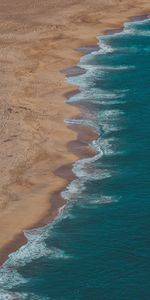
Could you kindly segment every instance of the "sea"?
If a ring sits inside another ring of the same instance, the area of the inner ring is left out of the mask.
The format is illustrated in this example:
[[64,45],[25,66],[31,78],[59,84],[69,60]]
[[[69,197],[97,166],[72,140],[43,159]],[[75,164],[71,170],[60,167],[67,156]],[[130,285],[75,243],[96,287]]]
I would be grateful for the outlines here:
[[71,96],[66,102],[72,105],[78,105],[82,110],[86,110],[84,117],[72,120],[63,120],[68,124],[79,124],[89,127],[98,133],[98,139],[89,143],[96,153],[93,157],[78,160],[73,166],[73,173],[77,176],[61,194],[66,200],[66,204],[52,223],[44,227],[24,232],[29,242],[14,253],[10,254],[8,259],[0,270],[0,300],[150,300],[150,19],[125,23],[122,31],[98,37],[99,49],[85,55],[80,60],[79,67],[87,71],[77,76],[72,76],[67,79],[70,84],[80,88],[80,93]]

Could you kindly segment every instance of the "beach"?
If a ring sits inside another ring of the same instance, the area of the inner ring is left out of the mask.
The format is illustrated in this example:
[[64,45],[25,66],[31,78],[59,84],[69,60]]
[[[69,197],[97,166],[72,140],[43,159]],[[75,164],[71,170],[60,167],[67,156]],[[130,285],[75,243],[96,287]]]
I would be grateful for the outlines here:
[[146,15],[150,12],[149,1],[116,1],[70,1],[48,1],[44,0],[32,3],[31,1],[12,1],[8,0],[4,3],[0,0],[0,38],[1,42],[0,57],[1,66],[0,73],[1,96],[0,119],[1,125],[0,178],[0,226],[1,230],[0,237],[1,263],[6,259],[8,254],[16,249],[27,240],[23,237],[23,230],[47,224],[53,219],[64,202],[60,197],[60,191],[64,189],[72,177],[70,169],[70,165],[78,159],[78,151],[72,151],[79,135],[79,129],[73,130],[65,124],[64,120],[73,118],[80,113],[78,108],[65,103],[66,93],[73,92],[76,88],[69,85],[65,79],[65,75],[61,70],[77,65],[82,54],[75,49],[97,44],[96,36],[111,30],[121,28],[123,23],[131,17]]

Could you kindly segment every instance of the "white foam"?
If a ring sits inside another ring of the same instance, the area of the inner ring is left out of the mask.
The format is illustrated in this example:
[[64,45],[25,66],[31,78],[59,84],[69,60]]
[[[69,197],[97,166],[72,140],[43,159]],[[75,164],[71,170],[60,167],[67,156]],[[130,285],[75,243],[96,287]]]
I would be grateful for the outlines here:
[[92,103],[97,100],[97,102],[108,100],[114,100],[123,98],[124,94],[129,90],[123,90],[107,91],[97,88],[92,88],[88,89],[81,89],[81,92],[78,94],[73,96],[67,100],[68,104],[70,101],[70,103],[80,101],[88,101]]
[[8,260],[7,262],[4,266],[0,268],[0,291],[5,289],[9,289],[13,287],[22,284],[24,284],[28,281],[20,275],[17,271],[17,270],[13,268],[14,267],[8,265]]
[[77,179],[75,180],[73,180],[61,194],[63,198],[67,201],[72,201],[76,200],[81,193],[81,192],[85,190],[85,181],[84,181]]
[[126,22],[125,21],[125,26],[127,26],[128,24],[128,26],[143,25],[144,23],[144,25],[148,23],[149,25],[150,23],[150,15],[148,16],[146,16],[148,17],[142,20],[137,20]]
[[[93,167],[93,163],[95,163],[95,161],[100,160],[102,156],[107,155],[107,156],[116,154],[116,151],[113,150],[112,143],[115,140],[112,138],[102,138],[100,135],[100,138],[92,142],[91,145],[96,151],[96,155],[92,157],[79,160],[79,161],[75,162],[72,169],[74,173],[77,177],[77,179],[73,181],[69,184],[67,188],[62,194],[62,195],[65,199],[69,201],[70,200],[77,199],[81,193],[85,190],[86,184],[86,183],[89,179],[90,181],[97,180],[102,180],[111,176],[112,176],[110,170],[104,169],[97,169]],[[109,125],[109,131],[114,129],[117,130],[117,127],[115,123],[114,127],[113,129],[112,122],[117,120],[123,113],[121,110],[116,109],[110,110],[111,109],[107,110],[101,111],[99,117],[101,126],[103,127],[103,131],[107,131],[108,133],[108,127],[104,127]]]
[[3,300],[23,300],[28,299],[24,297],[26,296],[20,293],[11,292],[7,292],[2,290],[0,290],[0,299]]
[[[67,100],[67,102],[82,101],[82,99],[93,103],[93,101],[98,102],[105,103],[112,102],[116,103],[117,99],[123,98],[124,94],[127,90],[122,91],[118,90],[112,92],[94,87],[94,81],[96,72],[98,72],[98,76],[103,76],[105,71],[116,70],[124,70],[130,68],[134,68],[134,66],[94,66],[89,63],[93,57],[93,56],[107,53],[111,53],[116,50],[110,47],[107,43],[106,36],[100,38],[100,43],[101,49],[98,51],[87,55],[81,58],[79,66],[87,70],[85,74],[70,78],[68,80],[69,83],[80,87],[81,92]],[[113,148],[112,150],[111,140],[105,139],[100,138],[96,141],[93,141],[92,145],[96,151],[96,155],[93,157],[80,160],[74,163],[73,168],[73,172],[78,178],[70,183],[67,188],[62,194],[65,199],[69,201],[70,200],[77,199],[83,191],[85,191],[86,182],[89,180],[94,180],[103,179],[111,176],[110,170],[105,169],[97,170],[93,167],[93,163],[98,160],[104,155],[113,155],[114,153]],[[101,125],[103,130],[107,133],[109,131],[118,130],[116,124],[111,124],[114,122],[123,114],[122,111],[114,109],[114,110],[109,109],[101,111],[98,117],[100,121],[96,119],[96,123],[90,120],[66,120],[64,121],[70,124],[83,124],[87,126],[92,126],[98,130]]]
[[82,159],[74,163],[73,167],[73,171],[75,175],[79,178],[82,183],[82,184],[88,181],[89,180],[102,179],[110,176],[110,172],[107,170],[97,170],[94,168],[93,167],[93,163],[94,163],[102,157],[104,153],[103,152],[103,151],[99,144],[99,147],[95,148],[97,152],[98,153],[94,156],[89,158]]
[[141,30],[134,28],[125,28],[123,32],[124,32],[124,34],[130,35],[145,36],[150,36],[150,31],[146,30]]
[[116,49],[113,48],[108,44],[107,43],[106,35],[102,36],[99,36],[97,37],[99,46],[100,48],[99,50],[91,52],[91,53],[86,55],[80,58],[82,59],[80,59],[81,64],[84,63],[82,64],[86,64],[88,60],[92,58],[94,56],[101,54],[106,54],[114,52]]
[[36,259],[42,258],[43,257],[47,257],[51,259],[59,259],[57,258],[65,259],[69,257],[69,256],[65,254],[63,250],[53,247],[49,248],[46,244],[45,240],[48,234],[48,230],[46,230],[46,227],[44,227],[40,229],[36,229],[31,231],[25,232],[25,236],[28,238],[28,242],[18,250],[15,252],[9,255],[9,260],[7,261],[9,269],[11,265],[11,267],[18,267],[23,266],[31,262]]
[[101,138],[101,136],[98,140],[93,142],[93,144],[95,148],[96,149],[100,147],[102,151],[104,156],[108,156],[117,155],[118,153],[119,152],[115,149],[113,149],[114,141],[116,142],[116,139],[112,138]]
[[100,124],[112,124],[112,122],[116,121],[115,122],[119,119],[117,118],[119,118],[123,115],[124,115],[123,111],[122,111],[118,109],[106,109],[108,110],[104,110],[99,113]]
[[[89,179],[90,181],[94,180],[103,179],[111,176],[110,172],[107,170],[97,170],[92,167],[92,163],[93,163],[99,159],[100,159],[103,154],[102,149],[99,147],[95,148],[97,152],[97,154],[96,155],[92,157],[79,160],[75,162],[72,169],[73,173],[77,176],[77,179],[73,180],[61,194],[62,194],[63,198],[64,198],[68,201],[72,201],[77,199],[80,195],[86,188],[86,183]],[[93,143],[93,148],[94,146],[94,141]]]
[[83,162],[79,161],[74,168],[74,171],[79,178],[73,181],[67,186],[66,190],[61,193],[65,200],[69,202],[71,201],[71,205],[74,201],[77,201],[80,196],[82,192],[86,190],[86,184],[88,180],[92,181],[97,180],[101,180],[110,177],[111,175],[110,171],[106,169],[98,170],[94,170],[93,168],[89,169],[86,168],[88,167],[84,165]]
[[123,113],[121,110],[113,109],[108,109],[99,112],[97,121],[99,125],[101,128],[102,132],[106,134],[110,132],[121,130],[123,129],[123,126],[121,126],[120,122],[117,122],[121,119],[119,118],[122,117]]
[[[102,38],[104,42],[105,41],[107,41],[108,43],[109,39],[113,39],[115,36],[130,35],[128,34],[133,35],[143,35],[147,36],[148,35],[149,37],[150,31],[144,30],[142,30],[140,25],[146,24],[146,23],[150,24],[150,19],[145,19],[143,20],[127,22],[124,23],[124,27],[122,31],[111,33],[113,34],[109,34],[102,36],[99,37],[100,42]],[[139,27],[138,28],[135,26],[139,25]]]
[[104,151],[101,146],[99,142],[98,143],[99,140],[91,142],[91,146],[96,150],[96,154],[92,157],[87,158],[79,160],[75,162],[72,169],[73,173],[78,177],[74,180],[67,186],[66,190],[61,193],[64,198],[68,201],[72,201],[78,199],[78,198],[82,192],[86,189],[86,185],[87,181],[100,180],[107,178],[111,176],[111,172],[109,170],[105,169],[97,170],[97,169],[93,167],[93,162],[94,163],[98,160],[104,155]]
[[104,54],[111,53],[115,51],[115,49],[113,49],[109,44],[108,46],[104,40],[103,42],[103,37],[100,38],[100,44],[99,42],[100,48],[100,50],[98,50],[99,55],[100,54]]
[[[87,54],[81,57],[80,62],[78,66],[82,67],[86,69],[86,65],[87,66],[89,61],[98,55],[103,54],[114,53],[112,52],[116,51],[116,49],[111,47],[107,42],[108,42],[107,36],[106,35],[102,36],[99,36],[97,37],[99,46],[100,49],[92,52],[89,54]],[[80,76],[82,76],[86,75],[84,74],[82,75]]]
[[87,70],[91,69],[91,73],[93,69],[95,73],[96,72],[100,72],[101,70],[103,76],[104,73],[105,75],[105,71],[115,71],[128,70],[135,69],[135,66],[133,65],[113,65],[115,66],[109,65],[102,65],[96,66],[98,65],[94,65],[86,64],[88,65],[84,65],[84,69],[88,69]]
[[[71,257],[68,255],[61,249],[54,247],[49,248],[46,243],[46,239],[50,234],[50,232],[58,221],[59,221],[59,217],[57,217],[53,223],[41,228],[36,229],[28,231],[25,231],[25,235],[28,241],[28,242],[15,252],[10,254],[8,259],[0,269],[0,291],[5,289],[7,290],[18,285],[21,285],[27,283],[27,281],[17,270],[18,268],[26,265],[37,259],[44,257],[46,257],[46,259],[68,259]],[[62,213],[62,211],[61,210],[60,213],[60,217]]]
[[120,197],[116,196],[103,195],[91,194],[93,195],[87,194],[85,193],[81,200],[80,201],[78,205],[83,208],[87,208],[94,209],[98,207],[96,206],[100,206],[109,205],[115,203],[117,203],[120,199]]
[[[87,54],[81,57],[80,60],[79,66],[85,68],[87,67],[85,66],[89,64],[87,63],[98,55],[100,54],[104,54],[111,53],[115,51],[116,50],[111,47],[111,46],[107,44],[107,42],[105,38],[107,36],[99,36],[101,37],[97,37],[99,46],[100,48],[99,50],[91,52],[90,54]],[[84,73],[83,75],[85,75]]]
[[118,202],[118,198],[117,200],[116,197],[109,196],[105,195],[101,195],[100,197],[96,199],[91,201],[90,204],[95,205],[95,204],[98,205],[103,205],[112,203],[116,202],[114,203]]
[[21,293],[15,292],[8,292],[1,290],[0,291],[0,300],[30,300],[28,299],[33,300],[51,300],[51,298],[43,296],[39,296],[32,293],[23,293],[19,292]]
[[75,119],[71,119],[69,120],[65,120],[66,125],[67,124],[78,125],[86,126],[92,128],[96,130],[96,132],[99,132],[99,128],[96,123],[97,122],[95,122],[91,120],[81,119],[77,119],[73,120]]
[[[146,36],[150,36],[150,30],[142,30],[142,26],[141,25],[148,23],[150,24],[150,19],[147,19],[138,21],[131,22],[127,22],[124,24],[124,28],[123,32],[124,34],[137,35]],[[139,25],[138,27],[136,26]]]

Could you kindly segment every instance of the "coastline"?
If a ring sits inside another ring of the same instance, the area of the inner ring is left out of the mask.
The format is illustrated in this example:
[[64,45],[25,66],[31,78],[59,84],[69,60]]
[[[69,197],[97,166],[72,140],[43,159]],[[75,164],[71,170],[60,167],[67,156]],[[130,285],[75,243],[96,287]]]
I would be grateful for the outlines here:
[[[67,141],[67,152],[72,153],[70,158],[70,162],[66,164],[62,167],[62,159],[60,164],[57,164],[61,166],[52,171],[55,176],[53,181],[55,182],[56,177],[61,178],[61,181],[56,184],[55,191],[49,193],[48,191],[48,196],[45,205],[44,209],[45,213],[42,212],[42,217],[36,216],[38,221],[33,223],[24,229],[30,229],[34,227],[44,226],[46,224],[52,221],[56,216],[61,206],[63,206],[65,202],[60,196],[60,193],[70,181],[74,178],[71,171],[71,167],[73,162],[79,158],[85,155],[93,154],[85,150],[81,151],[77,148],[80,144],[81,140],[80,134],[83,140],[84,135],[85,136],[85,143],[82,144],[83,147],[89,143],[88,138],[87,129],[85,129],[85,135],[84,132],[84,128],[80,129],[74,126],[74,130],[70,131],[70,126],[64,126],[67,127],[67,133],[71,132],[70,133],[70,141]],[[0,262],[2,264],[6,259],[9,253],[13,252],[26,242],[26,240],[23,233],[19,233],[14,239],[14,240],[5,244],[8,244],[4,247],[2,247]],[[68,112],[67,110],[66,116],[70,118],[77,114],[79,110],[69,105]],[[76,63],[84,53],[77,53],[75,56]],[[89,131],[90,135],[90,141],[95,137],[95,133]],[[107,34],[105,30],[100,31],[98,27],[98,30],[99,34]],[[72,87],[68,87],[68,84],[67,84],[65,93],[70,91]],[[77,40],[77,47],[82,49],[82,47]],[[129,18],[126,16],[125,20],[122,20],[123,24]],[[93,45],[93,38],[89,44],[89,45]],[[49,198],[51,198],[51,204],[50,208]],[[88,44],[86,44],[85,48],[88,48]],[[64,107],[68,106],[66,103]],[[72,92],[75,90],[72,88]],[[134,20],[137,18],[135,16]],[[83,44],[85,43],[79,42]],[[53,195],[52,197],[49,195]],[[63,99],[64,102],[64,96]],[[77,147],[74,146],[77,145]],[[109,31],[110,33],[110,28]]]

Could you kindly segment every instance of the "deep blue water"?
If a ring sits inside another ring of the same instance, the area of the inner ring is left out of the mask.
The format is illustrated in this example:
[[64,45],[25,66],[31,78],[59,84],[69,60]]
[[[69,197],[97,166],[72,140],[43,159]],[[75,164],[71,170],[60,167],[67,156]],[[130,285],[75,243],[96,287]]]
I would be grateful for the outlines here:
[[87,110],[86,119],[78,120],[65,120],[69,123],[79,123],[94,127],[100,133],[100,138],[92,143],[97,152],[95,157],[79,161],[74,165],[73,170],[78,177],[63,194],[67,201],[67,205],[55,222],[47,227],[25,233],[29,240],[28,244],[12,255],[0,271],[0,299],[62,300],[150,300],[150,294],[150,118],[150,20],[140,21],[141,22],[126,23],[124,31],[118,34],[104,36],[100,38],[101,49],[83,57],[79,65],[87,70],[86,74],[70,78],[70,83],[80,86],[81,93],[70,98],[68,102],[77,102],[80,107]]

